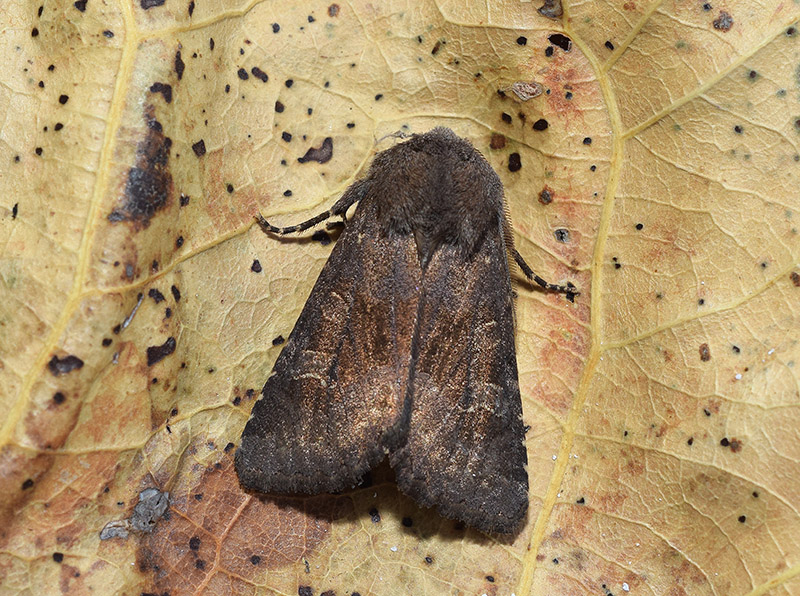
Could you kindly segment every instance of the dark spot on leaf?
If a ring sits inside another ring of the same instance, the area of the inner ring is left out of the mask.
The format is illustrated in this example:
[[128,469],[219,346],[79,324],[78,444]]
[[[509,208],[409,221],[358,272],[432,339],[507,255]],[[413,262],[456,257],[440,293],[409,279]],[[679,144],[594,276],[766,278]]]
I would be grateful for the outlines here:
[[720,445],[724,447],[728,447],[730,444],[729,440],[727,438],[723,438],[720,442]]
[[147,135],[137,148],[136,165],[129,169],[124,192],[124,204],[111,212],[108,216],[109,222],[131,221],[142,227],[147,227],[155,213],[166,205],[172,186],[172,177],[168,168],[169,153],[172,143],[171,138],[163,136],[160,123],[154,119],[152,105],[146,113]]
[[276,336],[272,341],[272,345],[275,346],[283,344],[285,341],[284,337],[281,335]]
[[800,287],[800,274],[797,274],[799,273],[793,271],[790,275],[790,279],[794,286],[796,287]]
[[545,49],[545,53],[544,51],[546,57],[552,57],[554,53],[554,48],[553,46],[549,46]]
[[69,99],[69,96],[65,94],[61,94],[58,100],[61,105],[63,105],[67,103]]
[[182,247],[184,243],[184,239],[183,236],[179,236],[176,240],[176,248],[180,248]]
[[226,186],[226,191],[230,194],[232,194],[234,192],[234,188],[232,184],[230,183],[229,182]]
[[525,46],[527,43],[527,38],[523,36],[521,36],[516,39],[516,43],[521,46]]
[[543,131],[547,129],[549,126],[549,122],[545,119],[541,118],[534,122],[533,127],[532,125],[533,130],[539,131]]
[[56,356],[52,357],[48,364],[48,368],[53,376],[58,376],[66,374],[83,367],[84,363],[81,359],[73,355],[69,355],[61,359]]
[[565,243],[569,243],[570,239],[570,232],[566,229],[556,229],[554,233],[555,237],[558,242]]
[[171,292],[176,302],[180,301],[181,297],[181,294],[178,288],[174,285],[172,285],[171,288]]
[[174,337],[169,337],[161,346],[152,346],[147,348],[147,365],[152,366],[173,353],[176,348],[176,341]]
[[22,484],[22,490],[27,490],[33,487],[34,483],[33,479],[27,478]]
[[52,556],[54,562],[58,563],[62,562],[64,557],[63,553],[59,552],[54,552]]
[[293,79],[287,79],[284,83],[287,88],[291,88],[292,87],[294,82]]
[[53,395],[53,400],[56,405],[61,404],[65,401],[66,397],[61,391],[57,392]]
[[494,150],[501,149],[506,146],[506,138],[502,134],[496,133],[492,133],[490,140],[490,148]]
[[607,40],[604,45],[605,45],[606,48],[612,51],[616,48],[615,47],[613,43],[609,40]]
[[586,145],[590,145],[592,144],[592,140],[591,137],[585,137],[583,140],[583,144]]
[[433,558],[429,556],[426,556],[424,560],[425,560],[426,564],[428,564],[429,565],[433,563]]
[[292,140],[292,135],[289,133],[285,131],[281,133],[282,141],[289,142]]
[[641,231],[643,228],[644,227],[642,223],[637,223],[635,226],[636,230],[637,230]]
[[409,517],[403,517],[401,521],[402,525],[405,527],[412,527],[413,525],[413,520]]
[[693,437],[691,437],[687,440],[687,444],[690,446],[692,446],[694,441]]
[[184,207],[188,205],[190,201],[190,197],[182,193],[179,198],[179,201],[180,207]]
[[192,16],[195,8],[195,4],[194,0],[193,0],[189,3],[188,8],[188,13],[190,17]]
[[311,161],[315,161],[321,164],[327,162],[332,158],[333,148],[333,142],[331,137],[326,137],[319,148],[310,148],[303,157],[298,158],[298,163],[305,163]]
[[501,114],[501,120],[507,124],[511,124],[512,122],[512,116],[505,112]]
[[311,587],[309,586],[299,586],[298,589],[298,596],[313,596],[313,591]]
[[87,3],[87,0],[76,0],[78,1],[74,2],[74,7],[81,12],[85,12]]
[[103,347],[107,347],[111,345],[113,342],[111,338],[104,338],[101,343]]
[[251,271],[257,273],[263,272],[262,271],[262,267],[259,261],[260,260],[255,259],[252,264],[251,267]]
[[201,559],[197,559],[195,562],[195,567],[200,570],[204,570],[206,565],[205,561]]
[[734,22],[732,16],[725,11],[721,11],[718,16],[713,22],[713,28],[725,32],[729,31],[732,27]]
[[380,94],[376,94],[374,98],[376,102],[382,99],[383,98],[383,94],[379,93]]
[[148,293],[148,296],[157,304],[165,300],[164,296],[159,290],[155,288],[151,288]]
[[251,70],[252,75],[260,80],[265,83],[268,81],[268,75],[262,70],[258,67],[253,67]]
[[147,10],[154,7],[162,6],[165,2],[165,0],[140,0],[140,4],[142,9]]
[[275,106],[275,110],[277,113],[281,113],[284,111],[285,107],[280,101],[276,101]]
[[104,29],[103,34],[106,38],[113,38],[114,36],[114,35],[113,31],[109,30],[105,30]]
[[200,550],[199,549],[201,544],[201,540],[198,536],[194,536],[190,538],[189,543],[189,548],[194,551]]
[[205,142],[204,144],[204,139],[200,139],[200,140],[196,142],[192,145],[192,149],[197,157],[201,157],[201,156],[205,155],[206,151]]
[[440,40],[435,43],[435,44],[431,51],[431,55],[436,55],[440,50],[443,43],[441,40]]
[[274,23],[271,25],[273,33],[278,33],[280,30],[280,26],[278,23]]
[[560,33],[556,33],[548,36],[548,41],[561,49],[565,52],[570,52],[572,43],[570,38]]
[[261,560],[261,557],[257,555],[253,555],[250,557],[250,561],[252,565],[256,565],[260,564]]
[[743,524],[746,522],[746,516],[744,515],[742,515],[738,517],[738,521]]
[[709,345],[706,343],[704,343],[699,346],[699,352],[701,361],[705,362],[709,361],[711,357]]
[[735,125],[734,128],[734,132],[738,134],[742,134],[743,130],[742,126],[738,125]]
[[379,512],[376,508],[372,508],[369,510],[369,514],[371,518],[372,523],[378,523],[381,521],[381,517]]
[[575,501],[577,502],[575,503],[580,504],[585,504],[585,498],[583,497],[581,497]]
[[244,68],[239,68],[237,71],[237,76],[242,80],[248,80],[249,76],[247,72]]
[[522,167],[521,163],[521,159],[519,153],[514,152],[509,155],[508,166],[509,171],[514,172],[519,171]]
[[329,17],[334,17],[338,16],[340,10],[340,6],[339,5],[334,3],[335,4],[331,4],[328,8],[328,13]]

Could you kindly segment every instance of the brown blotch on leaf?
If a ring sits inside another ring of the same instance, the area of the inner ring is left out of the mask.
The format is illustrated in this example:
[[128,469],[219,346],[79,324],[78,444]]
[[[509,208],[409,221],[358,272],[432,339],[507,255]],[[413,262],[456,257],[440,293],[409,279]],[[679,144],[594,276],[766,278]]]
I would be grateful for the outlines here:
[[328,13],[329,17],[337,17],[340,11],[340,7],[339,5],[334,3],[335,4],[331,4],[328,8]]
[[131,221],[143,228],[147,227],[155,213],[166,206],[172,189],[172,177],[168,168],[169,152],[173,141],[164,135],[161,124],[155,119],[153,106],[147,106],[145,113],[145,120],[147,124],[147,136],[138,146],[136,165],[129,169],[124,192],[124,204],[111,212],[108,216],[108,220],[113,223],[124,221]]
[[155,82],[150,88],[150,92],[155,93],[160,93],[163,97],[166,103],[171,103],[172,99],[172,89],[171,85],[159,82]]
[[699,346],[699,352],[701,361],[705,362],[709,361],[711,357],[709,345],[706,343],[704,343]]
[[790,275],[790,279],[794,286],[799,287],[800,287],[800,274],[797,274],[799,273],[793,271]]
[[162,6],[165,2],[165,0],[140,0],[140,5],[142,9],[147,10],[154,7]]
[[570,38],[560,33],[554,33],[548,37],[548,41],[561,49],[565,52],[570,52],[571,50],[572,42]]
[[182,59],[180,49],[176,53],[174,61],[174,69],[176,73],[179,81],[181,80],[185,69],[185,64]]
[[48,363],[48,368],[53,376],[58,376],[63,375],[83,367],[84,363],[81,359],[73,355],[70,355],[63,358],[59,358],[54,355]]
[[563,12],[561,0],[544,0],[543,5],[538,9],[538,13],[543,16],[550,19],[557,20],[562,16]]
[[319,148],[315,148],[313,147],[308,150],[303,157],[298,158],[298,163],[305,163],[311,161],[315,161],[321,164],[328,162],[332,158],[333,150],[333,143],[331,137],[326,137]]
[[732,16],[726,11],[721,11],[718,16],[713,22],[713,28],[725,32],[729,31],[732,27],[734,23]]
[[169,337],[161,346],[152,346],[147,348],[147,365],[152,366],[174,352],[176,348],[176,341],[174,337]]
[[547,187],[540,192],[539,197],[539,202],[544,205],[548,205],[553,201],[551,192]]
[[492,133],[490,140],[490,148],[494,150],[501,149],[505,147],[506,143],[506,139],[504,135],[497,133]]

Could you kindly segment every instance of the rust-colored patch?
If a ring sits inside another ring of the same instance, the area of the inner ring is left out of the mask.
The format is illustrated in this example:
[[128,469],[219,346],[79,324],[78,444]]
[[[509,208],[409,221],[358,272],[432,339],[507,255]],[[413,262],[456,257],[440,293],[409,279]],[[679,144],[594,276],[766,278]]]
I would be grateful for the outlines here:
[[504,135],[497,133],[492,133],[490,141],[490,148],[494,150],[501,149],[505,147],[506,143],[506,139]]
[[706,362],[711,359],[710,349],[708,343],[704,343],[699,346],[700,361]]
[[268,571],[289,566],[309,556],[330,533],[330,520],[350,513],[346,508],[351,501],[327,497],[309,499],[260,498],[242,491],[230,456],[226,456],[217,464],[208,467],[199,477],[198,482],[183,493],[173,493],[169,517],[162,520],[151,534],[146,535],[137,554],[138,569],[150,575],[150,584],[147,591],[181,593],[234,577],[246,582],[263,581]]
[[729,447],[732,452],[736,453],[740,452],[743,446],[743,442],[737,438],[733,437],[733,438],[729,439]]
[[148,227],[151,219],[157,211],[167,206],[173,193],[173,183],[168,163],[172,140],[164,135],[162,126],[155,117],[153,105],[148,105],[145,109],[144,117],[147,128],[147,133],[144,140],[138,145],[136,165],[129,169],[124,192],[124,202],[122,206],[115,209],[108,215],[108,220],[113,223],[124,221],[133,222],[138,230]]

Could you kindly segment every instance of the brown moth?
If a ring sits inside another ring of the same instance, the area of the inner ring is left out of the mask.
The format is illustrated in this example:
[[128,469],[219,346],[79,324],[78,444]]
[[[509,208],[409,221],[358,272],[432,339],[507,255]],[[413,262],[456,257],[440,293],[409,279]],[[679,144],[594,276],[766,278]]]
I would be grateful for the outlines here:
[[513,247],[501,181],[475,147],[446,128],[436,128],[377,154],[366,177],[351,186],[329,211],[292,227],[276,228],[260,217],[261,226],[268,232],[283,234],[305,230],[332,216],[344,217],[349,207],[358,202],[319,277],[245,427],[234,463],[244,487],[271,494],[315,494],[340,491],[357,485],[364,474],[388,455],[400,490],[421,504],[485,532],[511,533],[520,527],[528,508],[527,462],[515,350],[513,300],[508,258],[515,259],[526,275],[544,288],[576,296],[575,287],[550,285],[532,272]]

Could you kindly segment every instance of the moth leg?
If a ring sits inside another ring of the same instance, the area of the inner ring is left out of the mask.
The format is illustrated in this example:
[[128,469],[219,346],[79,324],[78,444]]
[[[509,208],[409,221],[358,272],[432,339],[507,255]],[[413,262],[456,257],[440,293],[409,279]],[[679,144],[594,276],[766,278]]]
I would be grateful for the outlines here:
[[565,294],[570,301],[580,293],[570,281],[565,285],[560,285],[549,283],[534,272],[515,248],[514,250],[514,259],[519,266],[526,277],[540,286],[545,289]]
[[333,216],[341,216],[344,224],[347,221],[346,212],[353,204],[361,200],[366,193],[367,187],[364,179],[351,185],[339,200],[330,209],[296,225],[284,227],[276,227],[271,224],[259,213],[255,218],[260,227],[266,232],[283,235],[304,231],[328,219]]

